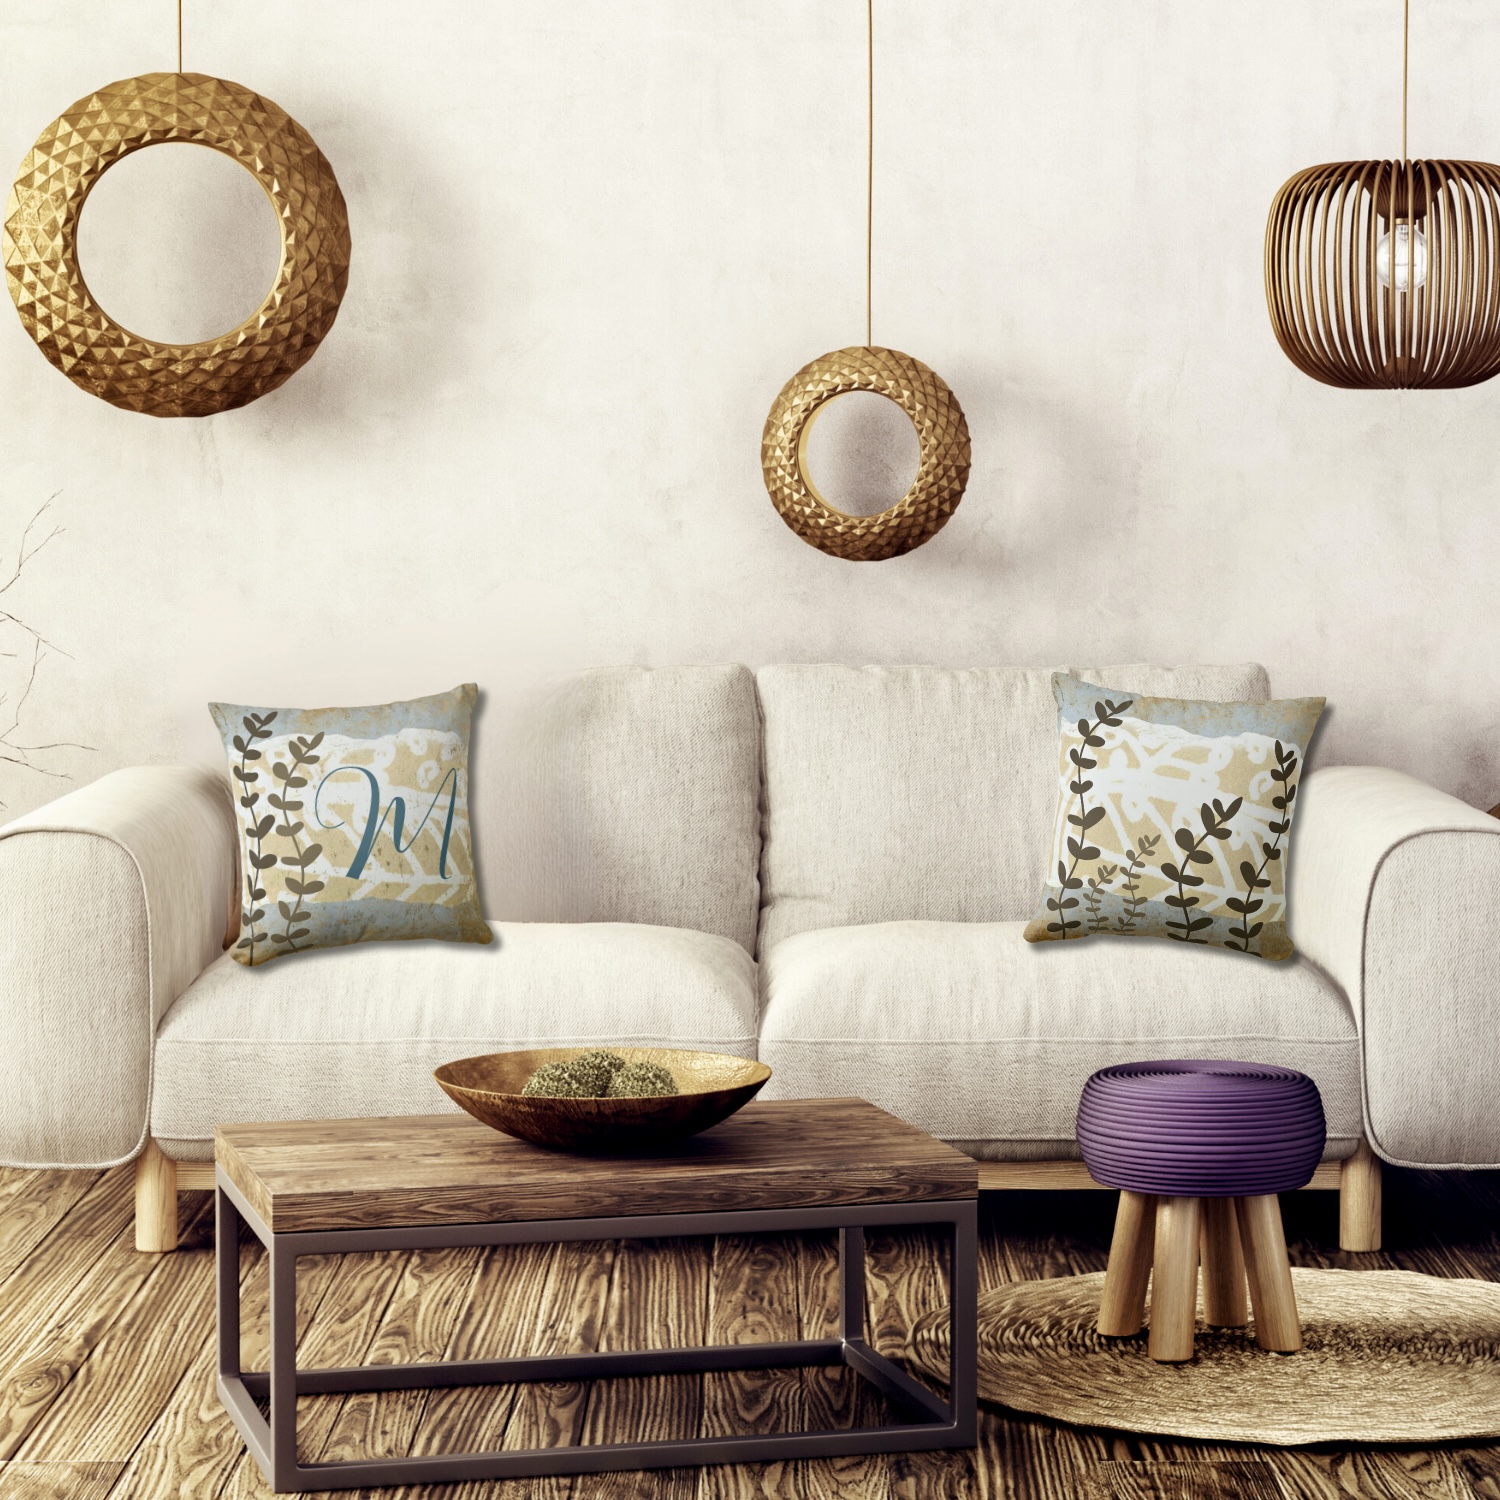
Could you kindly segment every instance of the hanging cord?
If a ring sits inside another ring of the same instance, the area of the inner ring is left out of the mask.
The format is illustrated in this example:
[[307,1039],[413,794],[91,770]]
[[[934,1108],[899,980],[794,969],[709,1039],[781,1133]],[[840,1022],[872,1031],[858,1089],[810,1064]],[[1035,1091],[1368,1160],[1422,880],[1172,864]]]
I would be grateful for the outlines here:
[[866,348],[872,347],[871,316],[873,213],[874,60],[873,43],[873,0],[867,0],[867,184],[866,251]]
[[1409,10],[1410,0],[1403,0],[1403,70],[1402,93],[1402,155],[1403,163],[1407,158],[1407,127],[1409,48]]
[[182,52],[182,6],[183,0],[177,0],[177,71],[179,75],[183,72]]

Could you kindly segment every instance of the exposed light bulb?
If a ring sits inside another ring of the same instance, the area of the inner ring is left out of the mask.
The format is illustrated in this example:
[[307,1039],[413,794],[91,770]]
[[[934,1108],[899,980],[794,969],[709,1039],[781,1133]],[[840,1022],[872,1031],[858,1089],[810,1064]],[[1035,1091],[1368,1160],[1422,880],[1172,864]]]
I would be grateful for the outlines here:
[[[1381,285],[1388,288],[1393,285],[1399,294],[1423,287],[1426,279],[1428,266],[1426,242],[1421,230],[1405,223],[1398,223],[1393,230],[1382,235],[1377,244],[1375,259],[1376,275]],[[1394,269],[1393,262],[1393,234],[1394,238]]]

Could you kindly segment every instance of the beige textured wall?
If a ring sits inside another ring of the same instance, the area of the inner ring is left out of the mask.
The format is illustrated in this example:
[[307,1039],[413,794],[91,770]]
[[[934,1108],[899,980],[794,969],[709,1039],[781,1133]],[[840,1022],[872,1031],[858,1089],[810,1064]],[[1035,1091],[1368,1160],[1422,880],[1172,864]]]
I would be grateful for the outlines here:
[[[1496,743],[1499,385],[1443,395],[1339,393],[1299,376],[1273,343],[1260,290],[1264,214],[1280,181],[1304,164],[1398,148],[1400,0],[1272,0],[1259,7],[1089,0],[877,0],[880,54],[875,337],[938,368],[968,410],[976,459],[967,500],[940,538],[904,560],[852,566],[811,551],[777,520],[760,485],[758,433],[775,391],[803,362],[862,334],[863,6],[855,0],[458,0],[437,9],[377,0],[188,0],[187,64],[263,91],[308,126],[334,164],[349,202],[356,257],[344,309],[323,351],[288,387],[249,408],[204,421],[161,422],[107,408],[56,375],[0,306],[0,549],[48,494],[65,529],[0,600],[54,641],[13,741],[86,740],[51,762],[86,778],[123,763],[213,756],[207,699],[310,704],[379,701],[479,680],[495,720],[539,676],[580,663],[742,659],[1044,664],[1066,660],[1263,660],[1283,694],[1326,693],[1334,705],[1321,755],[1407,767],[1483,806],[1500,797]],[[92,85],[171,64],[171,0],[40,0],[0,10],[0,163],[17,164],[42,126]],[[1500,17],[1479,0],[1414,7],[1412,151],[1500,160]],[[53,795],[55,784],[0,763],[0,795],[18,812]],[[0,632],[0,679],[16,701],[27,648],[14,627]]]

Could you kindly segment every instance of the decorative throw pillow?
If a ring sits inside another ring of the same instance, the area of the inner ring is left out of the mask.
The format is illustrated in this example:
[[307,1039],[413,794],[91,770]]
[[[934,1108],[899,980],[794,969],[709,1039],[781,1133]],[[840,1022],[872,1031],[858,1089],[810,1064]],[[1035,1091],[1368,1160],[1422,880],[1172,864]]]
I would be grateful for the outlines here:
[[243,907],[235,958],[249,966],[281,954],[375,940],[435,938],[488,944],[493,936],[482,918],[473,866],[468,806],[468,742],[476,685],[467,684],[438,696],[372,707],[308,710],[213,704],[209,707],[225,743],[239,816]]
[[1061,787],[1042,906],[1024,931],[1028,942],[1067,940],[1098,934],[1165,937],[1188,943],[1217,945],[1270,959],[1283,959],[1294,951],[1287,933],[1285,872],[1294,805],[1307,746],[1326,702],[1323,698],[1237,703],[1135,697],[1056,672],[1052,680],[1059,707]]

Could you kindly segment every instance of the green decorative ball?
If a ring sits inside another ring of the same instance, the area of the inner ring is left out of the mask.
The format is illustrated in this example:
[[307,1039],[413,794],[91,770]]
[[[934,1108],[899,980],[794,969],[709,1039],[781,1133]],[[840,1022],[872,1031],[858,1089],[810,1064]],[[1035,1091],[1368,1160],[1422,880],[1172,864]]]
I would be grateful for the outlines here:
[[626,1065],[625,1059],[616,1053],[602,1049],[592,1049],[571,1060],[569,1064],[578,1078],[589,1085],[587,1093],[595,1097],[604,1097],[608,1095],[611,1081]]
[[533,1073],[522,1089],[523,1096],[595,1098],[614,1097],[657,1097],[675,1095],[680,1092],[669,1070],[649,1062],[627,1063],[620,1055],[604,1049],[591,1049],[571,1059],[544,1064]]
[[574,1061],[557,1061],[545,1064],[534,1072],[524,1085],[522,1091],[523,1096],[568,1097],[599,1097],[601,1092],[595,1086],[597,1080],[594,1070],[579,1071]]
[[656,1097],[677,1095],[679,1090],[674,1078],[667,1069],[651,1062],[637,1062],[621,1068],[610,1081],[609,1098],[638,1097]]

